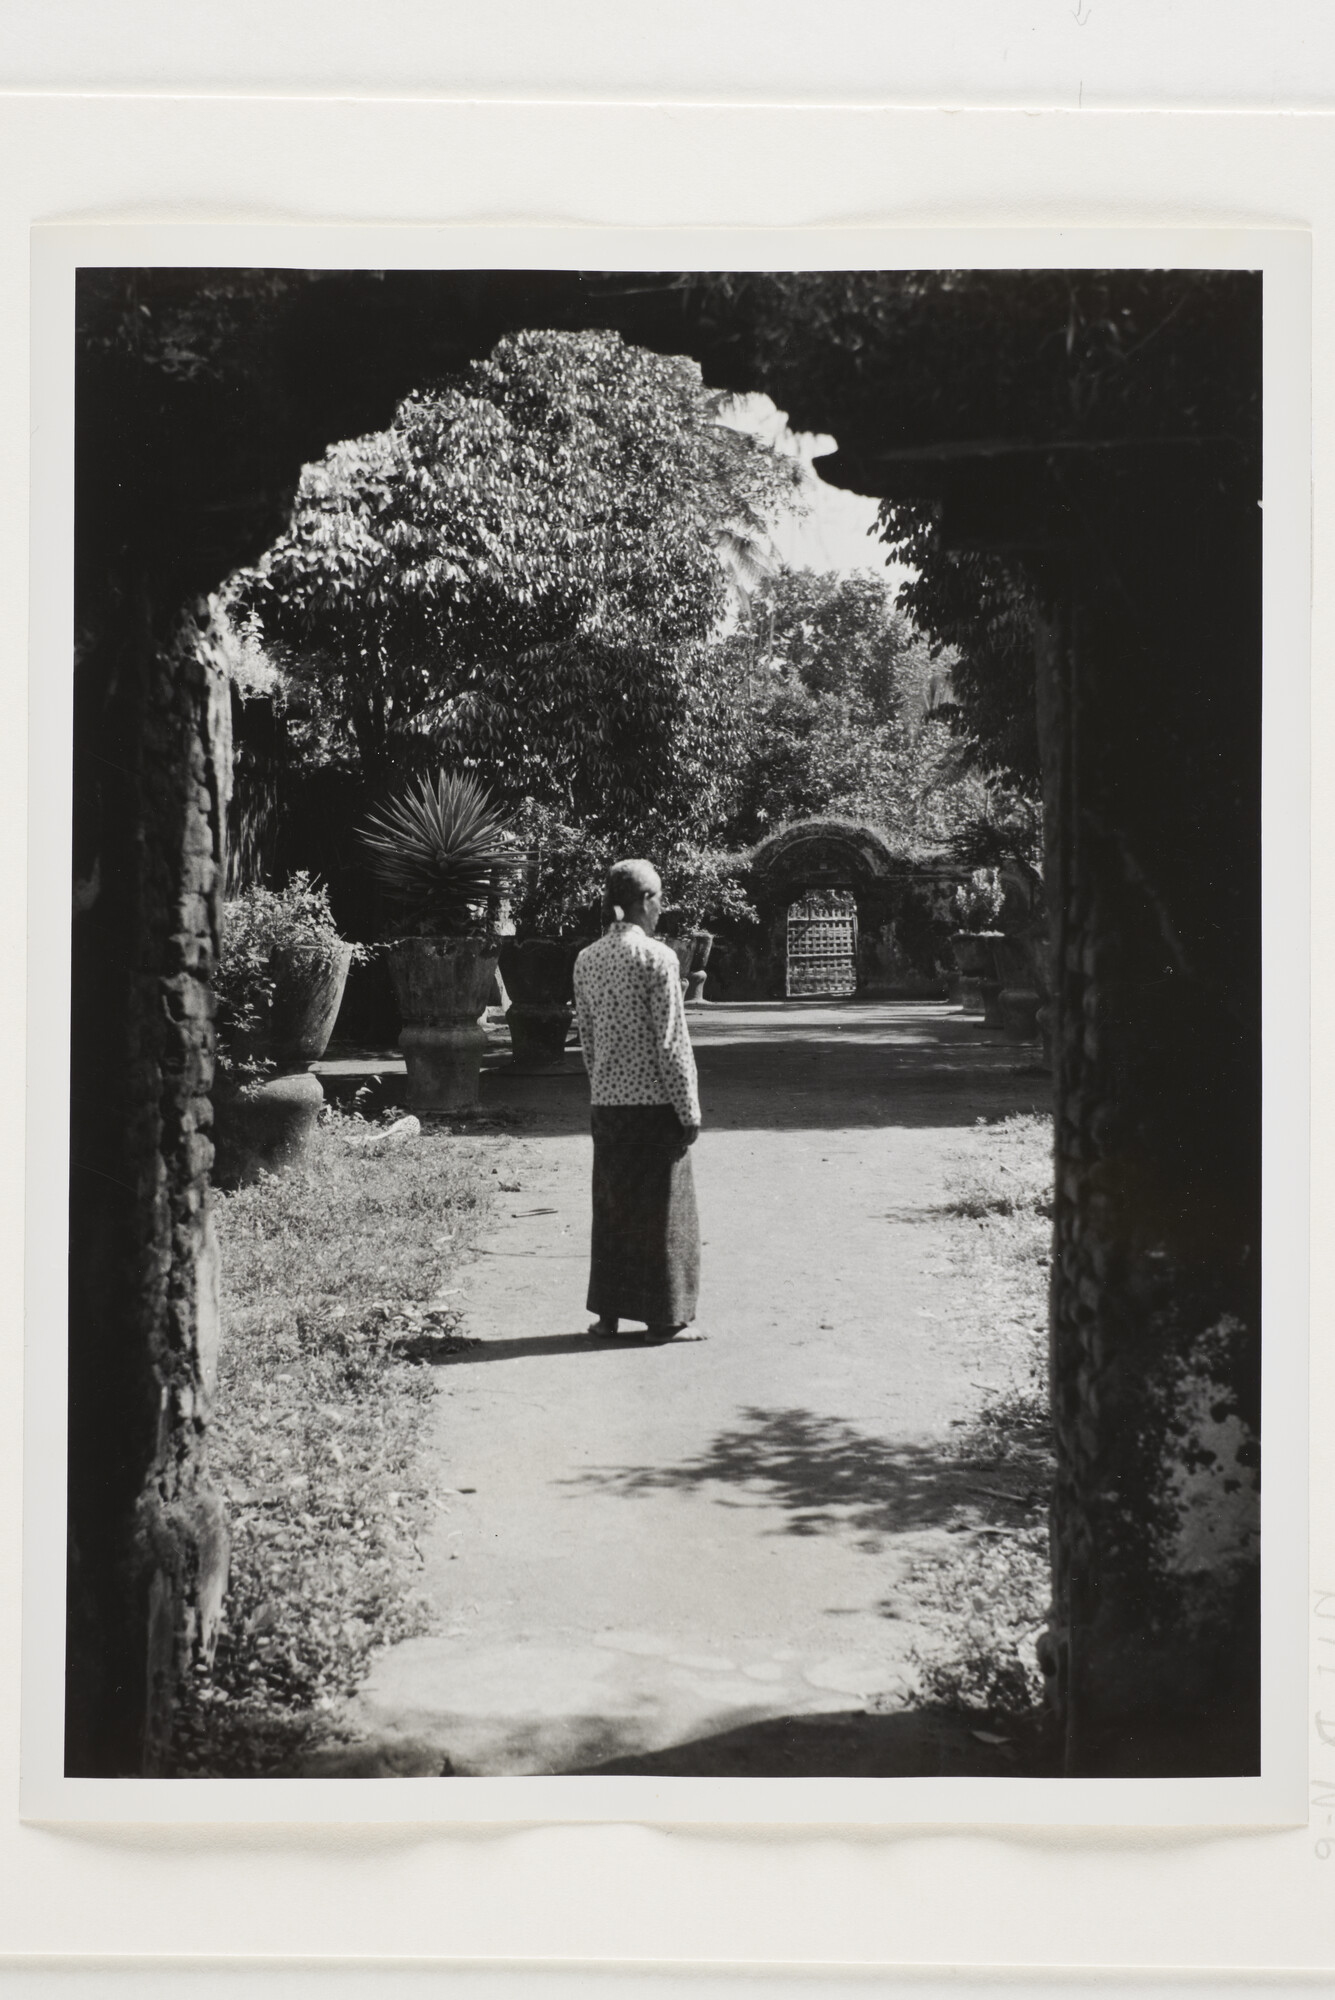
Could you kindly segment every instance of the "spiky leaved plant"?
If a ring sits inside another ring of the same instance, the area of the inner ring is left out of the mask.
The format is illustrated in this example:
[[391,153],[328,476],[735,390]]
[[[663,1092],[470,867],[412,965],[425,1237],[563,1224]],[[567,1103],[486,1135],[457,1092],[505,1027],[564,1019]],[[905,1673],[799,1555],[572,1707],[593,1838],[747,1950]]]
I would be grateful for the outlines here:
[[458,936],[481,928],[479,905],[485,906],[497,869],[512,870],[524,860],[506,817],[479,780],[470,774],[440,772],[434,778],[424,775],[370,817],[357,836],[405,934]]

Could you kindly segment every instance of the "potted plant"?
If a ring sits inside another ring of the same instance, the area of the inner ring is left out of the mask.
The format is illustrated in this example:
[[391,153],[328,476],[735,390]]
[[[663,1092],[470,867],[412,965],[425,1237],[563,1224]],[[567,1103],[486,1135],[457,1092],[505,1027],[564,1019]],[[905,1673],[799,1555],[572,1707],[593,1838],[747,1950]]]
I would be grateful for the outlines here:
[[1002,933],[993,927],[1002,905],[1003,893],[996,868],[975,868],[968,880],[957,887],[952,901],[958,926],[950,940],[960,976],[962,1008],[967,1012],[982,1012],[985,1025],[1001,1026],[998,998],[1002,986],[992,950]]
[[749,897],[747,879],[749,860],[747,856],[710,851],[689,850],[679,856],[673,867],[675,934],[668,940],[677,954],[688,1005],[705,1005],[704,990],[716,935],[707,925],[721,921],[747,925],[757,922],[757,912]]
[[361,950],[340,937],[329,909],[327,890],[302,871],[278,891],[256,884],[225,904],[220,959],[215,971],[216,1075],[214,1098],[215,1176],[221,1185],[238,1185],[294,1160],[304,1151],[324,1100],[320,1082],[308,1072],[327,1047],[339,1009],[349,967]]
[[477,1105],[481,1058],[487,1044],[480,1022],[496,975],[501,941],[488,924],[488,907],[501,883],[524,861],[508,822],[483,785],[471,774],[442,772],[415,781],[370,817],[359,838],[399,929],[389,942],[389,967],[403,1022],[399,1040],[407,1063],[410,1108],[420,1114],[437,1115]]
[[597,936],[602,882],[614,851],[590,829],[565,823],[554,809],[530,798],[518,809],[515,828],[526,851],[525,879],[513,906],[516,935],[502,942],[499,966],[514,1068],[524,1074],[564,1073],[564,1053],[573,1018],[573,968],[578,953]]
[[1002,900],[995,921],[998,933],[990,947],[1000,988],[996,1000],[1000,1023],[1009,1040],[1026,1042],[1039,1041],[1043,1029],[1039,1017],[1049,982],[1047,963],[1047,922],[1041,875],[1033,862],[1015,855],[1004,855],[995,873]]
[[707,970],[715,939],[712,933],[701,927],[691,932],[692,954],[686,970],[687,987],[685,1004],[689,1006],[704,1005],[704,989],[707,978]]
[[707,976],[707,967],[715,939],[712,933],[702,928],[693,928],[683,931],[677,931],[663,938],[677,957],[682,985],[685,990],[686,1005],[703,1004],[703,991]]
[[680,930],[674,927],[679,914],[675,911],[665,912],[663,924],[660,928],[659,939],[673,951],[677,959],[682,987],[686,986],[695,950],[693,934],[688,930]]

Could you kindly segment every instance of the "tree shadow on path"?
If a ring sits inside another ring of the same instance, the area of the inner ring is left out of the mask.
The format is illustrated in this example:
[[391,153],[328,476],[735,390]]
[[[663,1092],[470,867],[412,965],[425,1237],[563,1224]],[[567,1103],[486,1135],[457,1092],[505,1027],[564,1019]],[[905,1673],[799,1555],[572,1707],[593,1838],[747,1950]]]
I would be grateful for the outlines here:
[[1002,1478],[994,1464],[950,1456],[939,1444],[888,1440],[861,1433],[842,1420],[802,1410],[747,1407],[741,1425],[719,1433],[701,1454],[676,1466],[593,1468],[565,1484],[631,1498],[662,1492],[698,1493],[717,1486],[726,1490],[710,1496],[720,1505],[778,1508],[784,1515],[783,1527],[769,1530],[792,1535],[851,1534],[866,1552],[878,1551],[887,1537],[909,1530],[956,1525],[1010,1501],[1017,1526],[1033,1502],[1033,1488],[1020,1477]]

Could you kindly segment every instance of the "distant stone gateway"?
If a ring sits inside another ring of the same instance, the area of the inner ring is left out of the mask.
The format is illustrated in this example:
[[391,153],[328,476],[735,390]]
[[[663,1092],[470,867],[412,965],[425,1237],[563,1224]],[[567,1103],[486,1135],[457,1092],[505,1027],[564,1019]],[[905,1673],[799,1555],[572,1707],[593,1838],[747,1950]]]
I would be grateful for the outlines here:
[[[768,998],[819,992],[853,992],[881,997],[924,997],[945,993],[948,982],[947,938],[952,927],[951,898],[965,871],[946,862],[916,862],[896,849],[886,831],[871,824],[826,817],[794,822],[759,842],[751,857],[751,892],[762,921],[765,940],[761,989]],[[825,974],[813,970],[817,960],[828,962]],[[834,984],[812,984],[811,979],[833,978]],[[795,958],[812,961],[812,969],[795,964]],[[843,964],[851,963],[851,980],[843,976]],[[818,933],[829,930],[828,949]]]

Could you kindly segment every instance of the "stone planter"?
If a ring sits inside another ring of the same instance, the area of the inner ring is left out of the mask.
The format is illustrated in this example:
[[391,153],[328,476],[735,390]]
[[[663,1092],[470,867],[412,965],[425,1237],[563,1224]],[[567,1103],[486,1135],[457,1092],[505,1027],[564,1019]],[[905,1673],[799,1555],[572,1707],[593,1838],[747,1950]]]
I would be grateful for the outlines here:
[[704,988],[707,977],[707,968],[715,940],[712,934],[702,929],[691,934],[690,940],[692,951],[685,972],[687,990],[685,1004],[689,1006],[707,1004],[704,1000]]
[[1042,997],[1035,982],[1031,941],[1027,936],[1002,934],[993,943],[993,955],[1000,984],[997,1000],[1000,1023],[1009,1040],[1029,1042],[1041,1039],[1038,1018]]
[[352,946],[340,939],[327,944],[294,944],[276,948],[270,960],[275,982],[268,1032],[273,1055],[281,1070],[290,1070],[318,1061],[327,1048],[340,1009],[352,955]]
[[960,977],[960,998],[963,1011],[969,1013],[981,1013],[984,1007],[979,981],[992,975],[991,959],[981,933],[960,931],[953,934],[950,942]]
[[1028,939],[1034,987],[1039,997],[1040,1004],[1035,1017],[1038,1034],[1041,1038],[1044,1061],[1050,1064],[1052,1059],[1054,1016],[1050,943],[1046,930],[1031,933]]
[[221,1188],[230,1189],[256,1181],[264,1172],[276,1172],[297,1162],[306,1151],[325,1101],[319,1079],[306,1072],[281,1076],[233,1094],[222,1089],[215,1094],[213,1135],[215,1148],[213,1180]]
[[702,1000],[708,962],[715,941],[712,934],[701,930],[662,940],[672,949],[678,960],[682,983],[688,1003]]
[[459,937],[416,937],[393,940],[389,952],[390,972],[403,1023],[398,1040],[407,1064],[409,1110],[419,1115],[437,1115],[477,1106],[481,1058],[488,1045],[480,1023],[496,973],[500,941],[493,936]]
[[983,1025],[995,1028],[1003,1027],[999,998],[1004,983],[996,957],[996,946],[1003,938],[1003,933],[992,931],[973,933],[981,949],[981,971],[976,979],[982,1011]]
[[1036,991],[1026,988],[1002,988],[999,994],[998,1003],[1002,1027],[1009,1041],[1038,1043],[1042,1038],[1039,1016],[1042,1007],[1041,998]]
[[275,1063],[278,1073],[263,1082],[237,1090],[221,1074],[214,1095],[214,1182],[231,1189],[295,1164],[306,1152],[325,1101],[320,1081],[308,1072],[327,1047],[340,1007],[353,949],[341,939],[326,943],[277,946],[269,958],[275,986],[265,1020],[255,1033],[234,1035],[231,1049],[237,1059],[260,1058]]
[[575,958],[589,939],[563,940],[539,937],[520,940],[510,936],[501,943],[498,970],[507,997],[506,1024],[510,1031],[514,1067],[525,1074],[564,1069],[564,1052],[573,1012],[573,971]]
[[686,934],[681,936],[660,940],[667,944],[677,957],[683,989],[686,986],[695,949],[695,942],[693,934]]

